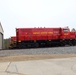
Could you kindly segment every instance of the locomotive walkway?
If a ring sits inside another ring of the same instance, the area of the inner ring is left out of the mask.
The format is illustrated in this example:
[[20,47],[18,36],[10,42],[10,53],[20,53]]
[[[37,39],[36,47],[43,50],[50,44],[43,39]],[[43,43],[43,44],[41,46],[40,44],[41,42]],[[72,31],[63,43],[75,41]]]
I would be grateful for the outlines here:
[[53,59],[48,59],[36,60],[22,61],[15,61],[11,62],[13,61],[9,62],[0,62],[0,75],[76,75],[76,57],[72,57],[68,58],[61,58],[63,59],[59,58]]

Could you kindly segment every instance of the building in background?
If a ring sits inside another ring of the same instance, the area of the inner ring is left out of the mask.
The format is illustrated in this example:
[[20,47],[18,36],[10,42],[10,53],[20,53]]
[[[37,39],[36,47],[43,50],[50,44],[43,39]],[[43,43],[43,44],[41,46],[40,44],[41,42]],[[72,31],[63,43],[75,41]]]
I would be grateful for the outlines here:
[[4,33],[1,23],[0,24],[0,49],[3,49],[3,33]]

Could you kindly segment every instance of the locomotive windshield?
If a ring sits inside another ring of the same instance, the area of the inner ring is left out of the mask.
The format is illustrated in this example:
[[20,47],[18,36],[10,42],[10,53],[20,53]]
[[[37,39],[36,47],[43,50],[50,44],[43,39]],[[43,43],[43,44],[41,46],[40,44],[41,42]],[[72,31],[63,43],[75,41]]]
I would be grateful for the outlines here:
[[69,32],[69,30],[67,29],[63,29],[64,32]]

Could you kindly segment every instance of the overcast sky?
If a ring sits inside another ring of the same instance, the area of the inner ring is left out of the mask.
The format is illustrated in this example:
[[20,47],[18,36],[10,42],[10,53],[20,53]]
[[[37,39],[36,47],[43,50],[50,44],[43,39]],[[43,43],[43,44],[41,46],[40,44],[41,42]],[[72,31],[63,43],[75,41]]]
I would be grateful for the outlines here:
[[29,27],[64,27],[69,26],[69,28],[76,28],[76,0],[0,0],[0,20],[2,24],[4,31],[4,38],[9,38],[10,36],[14,36],[15,34],[15,30],[16,28],[20,28],[21,26],[21,28],[26,27],[24,28]]

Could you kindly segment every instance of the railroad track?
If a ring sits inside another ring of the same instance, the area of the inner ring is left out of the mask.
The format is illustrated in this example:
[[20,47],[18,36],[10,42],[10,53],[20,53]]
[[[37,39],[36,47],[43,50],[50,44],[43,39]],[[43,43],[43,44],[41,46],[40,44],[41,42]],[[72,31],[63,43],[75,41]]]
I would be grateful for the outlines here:
[[8,50],[9,49],[5,50],[0,50],[0,57],[9,56],[23,55],[33,55],[46,54],[76,54],[76,46],[69,46],[67,47],[59,47],[45,48],[38,48],[24,49],[14,49],[10,50],[12,49]]

